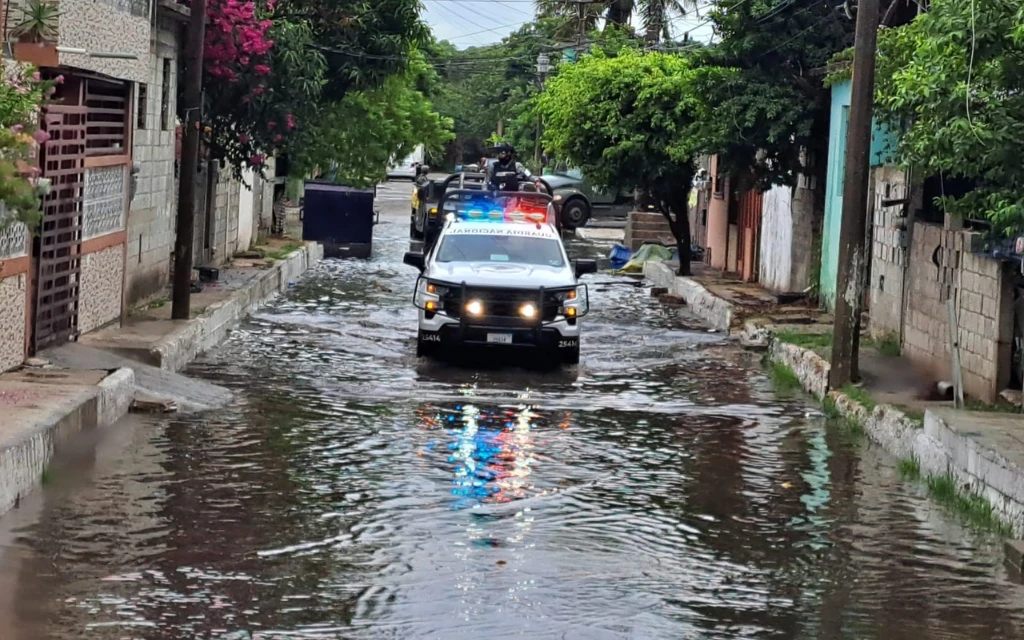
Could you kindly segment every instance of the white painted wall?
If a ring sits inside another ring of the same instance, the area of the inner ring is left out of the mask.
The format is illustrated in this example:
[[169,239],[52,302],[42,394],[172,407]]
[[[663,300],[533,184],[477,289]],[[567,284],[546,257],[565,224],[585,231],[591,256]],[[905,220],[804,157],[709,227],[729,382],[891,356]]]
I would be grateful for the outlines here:
[[243,179],[240,187],[239,200],[238,238],[236,251],[244,251],[249,249],[253,242],[254,212],[254,195],[252,189],[254,174],[252,169],[245,169],[242,175]]
[[760,261],[760,278],[763,285],[770,290],[782,292],[792,291],[794,283],[792,282],[793,236],[792,191],[790,187],[776,186],[764,194],[762,217]]

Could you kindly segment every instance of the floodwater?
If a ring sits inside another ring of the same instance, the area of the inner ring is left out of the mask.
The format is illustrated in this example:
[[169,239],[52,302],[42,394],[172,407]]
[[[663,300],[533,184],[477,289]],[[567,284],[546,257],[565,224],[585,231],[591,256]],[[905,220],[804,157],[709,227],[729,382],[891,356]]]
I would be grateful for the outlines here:
[[586,329],[580,370],[540,372],[505,364],[483,368],[419,363],[413,355],[414,317],[410,304],[414,272],[400,263],[405,241],[404,189],[395,189],[371,262],[327,262],[190,370],[239,392],[234,406],[204,415],[125,420],[57,466],[46,487],[0,521],[0,638],[178,639],[409,638],[834,638],[894,640],[1024,638],[1024,592],[1004,571],[999,540],[968,529],[927,499],[918,483],[901,480],[891,457],[826,421],[806,399],[777,397],[755,361],[690,319],[654,305],[647,290],[624,278],[589,278],[593,312]]

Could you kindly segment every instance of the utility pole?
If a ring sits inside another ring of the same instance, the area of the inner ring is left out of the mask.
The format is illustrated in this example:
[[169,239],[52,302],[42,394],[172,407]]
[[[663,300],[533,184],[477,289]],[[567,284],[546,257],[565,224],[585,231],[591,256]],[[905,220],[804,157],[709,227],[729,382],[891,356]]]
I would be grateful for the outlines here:
[[202,130],[202,69],[206,18],[206,0],[192,0],[190,17],[187,29],[183,89],[184,125],[179,176],[178,207],[176,227],[174,272],[172,296],[172,318],[178,320],[190,319],[190,308],[195,210],[195,182]]
[[837,388],[854,381],[858,375],[857,350],[859,346],[860,317],[868,255],[865,250],[865,236],[869,181],[874,82],[879,11],[879,0],[859,0],[857,10],[852,90],[846,154],[833,338],[830,378],[830,387]]
[[577,34],[576,52],[577,60],[582,53],[583,45],[586,37],[587,17],[587,9],[595,0],[569,0],[577,6],[578,13]]
[[[546,76],[550,70],[550,59],[548,54],[541,52],[537,58],[537,70],[540,90],[543,91],[545,83]],[[539,113],[537,117],[536,128],[535,153],[534,159],[535,165],[540,165],[541,149],[542,121]]]

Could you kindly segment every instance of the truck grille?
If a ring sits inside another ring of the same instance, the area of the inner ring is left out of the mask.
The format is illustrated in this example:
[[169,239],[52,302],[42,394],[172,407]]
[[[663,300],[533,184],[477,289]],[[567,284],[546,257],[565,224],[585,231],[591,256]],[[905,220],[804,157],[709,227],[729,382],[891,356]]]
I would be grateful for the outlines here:
[[[529,320],[521,317],[519,310],[524,303],[540,304],[542,295],[541,290],[496,288],[465,287],[465,295],[461,288],[456,286],[449,289],[442,301],[442,308],[447,315],[456,318],[461,318],[463,314],[463,304],[471,300],[480,300],[484,307],[484,316],[471,319],[475,322],[480,322],[500,326],[531,326],[537,323],[537,319]],[[563,291],[543,291],[542,311],[540,321],[553,321],[557,315],[561,304],[559,296]]]

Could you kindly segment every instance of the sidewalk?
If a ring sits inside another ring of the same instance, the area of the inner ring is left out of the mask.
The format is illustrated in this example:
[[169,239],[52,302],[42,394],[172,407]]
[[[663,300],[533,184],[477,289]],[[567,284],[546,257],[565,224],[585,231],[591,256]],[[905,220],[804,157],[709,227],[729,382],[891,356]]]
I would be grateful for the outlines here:
[[97,331],[80,338],[79,343],[111,352],[168,371],[180,371],[198,355],[220,343],[239,322],[275,293],[282,292],[302,274],[323,258],[323,248],[314,242],[303,245],[294,244],[286,246],[284,250],[291,249],[290,254],[282,259],[236,259],[230,267],[221,268],[218,282],[205,284],[203,292],[192,294],[192,321],[172,321],[170,303],[163,301],[133,312],[122,326]]
[[221,269],[219,281],[192,296],[192,320],[171,321],[169,304],[155,304],[131,314],[122,327],[113,327],[82,336],[78,343],[71,343],[43,352],[40,363],[0,376],[0,515],[19,504],[21,498],[42,482],[51,458],[71,436],[81,431],[110,426],[126,414],[138,394],[173,401],[181,411],[203,410],[229,403],[232,395],[224,388],[176,374],[198,355],[220,343],[239,322],[267,299],[285,289],[322,258],[322,247],[315,243],[279,247],[271,259],[237,260],[230,266]]
[[666,288],[670,294],[680,296],[687,301],[691,311],[704,320],[714,329],[725,332],[732,332],[742,328],[746,320],[760,317],[776,323],[808,324],[831,323],[831,318],[804,300],[788,301],[765,291],[760,285],[744,282],[711,269],[696,261],[691,264],[693,275],[688,277],[678,277],[678,262],[649,262],[644,264],[644,276],[656,286]]
[[900,469],[908,476],[924,479],[932,496],[977,525],[1024,537],[1024,415],[1002,412],[953,410],[951,402],[935,398],[935,381],[924,376],[907,360],[899,356],[899,344],[876,343],[865,336],[859,349],[861,383],[838,389],[829,388],[832,317],[804,302],[783,302],[756,284],[738,282],[694,264],[696,275],[688,277],[675,276],[675,266],[664,263],[647,263],[643,273],[654,284],[684,298],[691,309],[716,329],[731,332],[747,345],[765,348],[775,376],[790,379],[823,403],[825,413],[861,430],[900,460]]

